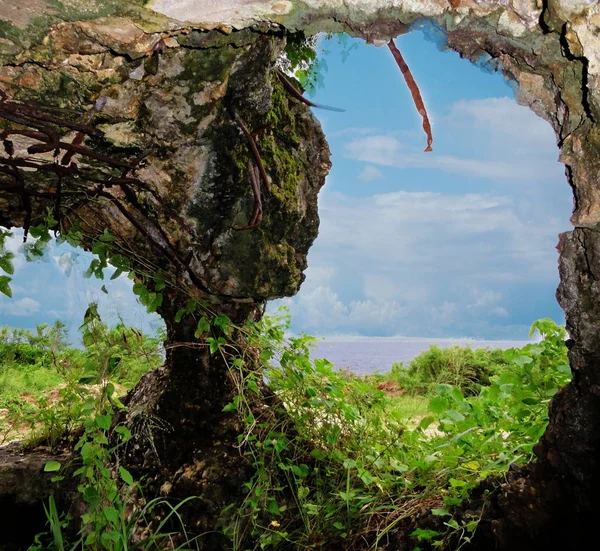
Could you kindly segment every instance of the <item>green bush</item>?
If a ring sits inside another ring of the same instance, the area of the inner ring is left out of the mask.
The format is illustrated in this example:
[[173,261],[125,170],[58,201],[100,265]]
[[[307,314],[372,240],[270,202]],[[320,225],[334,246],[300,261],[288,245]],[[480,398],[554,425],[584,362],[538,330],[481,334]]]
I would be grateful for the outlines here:
[[309,353],[310,337],[285,338],[286,326],[267,318],[261,324],[257,344],[261,350],[261,360],[271,364],[268,374],[270,386],[285,409],[285,415],[257,418],[252,407],[252,397],[257,391],[256,373],[245,370],[242,357],[231,361],[240,393],[226,409],[239,411],[247,426],[239,440],[241,449],[251,458],[257,473],[246,484],[248,495],[227,531],[231,536],[234,550],[242,550],[249,534],[254,542],[251,549],[310,549],[316,540],[332,548],[354,548],[367,542],[375,549],[395,527],[398,519],[427,507],[440,519],[435,530],[421,526],[413,532],[415,549],[424,541],[440,549],[459,549],[472,538],[483,511],[453,516],[453,507],[461,504],[472,488],[490,475],[502,475],[512,463],[523,463],[533,459],[533,447],[546,427],[549,401],[556,391],[569,381],[570,373],[566,357],[565,330],[547,319],[533,323],[532,330],[541,332],[544,341],[508,351],[430,350],[416,362],[411,376],[421,377],[430,394],[429,413],[419,413],[412,419],[400,418],[383,394],[375,390],[380,378],[361,378],[334,371],[327,360],[312,360]]
[[442,349],[436,346],[432,346],[412,360],[406,369],[402,363],[393,364],[390,377],[398,381],[403,388],[419,393],[428,393],[439,384],[447,384],[455,386],[468,395],[476,395],[482,387],[490,384],[490,377],[504,368],[508,363],[503,351],[499,349],[473,349],[465,347],[454,346]]
[[15,343],[0,343],[0,355],[3,364],[33,365],[39,362],[44,364],[44,360],[48,360],[48,353],[36,346],[26,343],[19,342]]

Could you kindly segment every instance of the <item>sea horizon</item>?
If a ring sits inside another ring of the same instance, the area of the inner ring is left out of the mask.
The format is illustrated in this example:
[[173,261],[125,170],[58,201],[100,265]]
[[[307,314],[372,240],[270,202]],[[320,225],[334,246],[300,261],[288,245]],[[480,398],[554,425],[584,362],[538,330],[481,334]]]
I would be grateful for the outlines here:
[[311,353],[312,359],[325,358],[331,362],[339,369],[348,369],[359,375],[365,375],[377,372],[383,373],[389,371],[393,363],[398,362],[407,363],[433,345],[442,348],[456,345],[469,347],[474,349],[487,348],[497,348],[504,349],[521,347],[534,342],[540,339],[522,340],[492,340],[476,339],[468,337],[450,338],[408,337],[403,336],[385,337],[375,337],[340,335],[334,336],[322,336],[314,343]]

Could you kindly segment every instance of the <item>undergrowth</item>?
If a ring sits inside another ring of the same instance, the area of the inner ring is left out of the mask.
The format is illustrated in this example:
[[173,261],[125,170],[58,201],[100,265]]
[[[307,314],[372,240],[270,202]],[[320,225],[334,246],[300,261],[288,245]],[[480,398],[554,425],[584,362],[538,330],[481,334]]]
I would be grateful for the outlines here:
[[429,370],[436,375],[426,385],[428,396],[427,415],[409,418],[370,381],[335,370],[327,360],[310,358],[311,336],[284,338],[290,320],[265,318],[255,333],[255,342],[260,348],[270,386],[279,399],[279,424],[261,423],[252,414],[253,374],[244,373],[243,364],[232,361],[232,369],[237,369],[241,393],[228,407],[237,409],[246,423],[246,432],[239,437],[257,472],[247,484],[248,496],[238,512],[238,521],[230,527],[234,550],[246,549],[242,542],[255,541],[254,549],[354,549],[377,548],[400,520],[425,504],[438,519],[436,530],[414,530],[415,548],[427,542],[435,547],[459,547],[471,540],[483,512],[466,517],[452,514],[475,486],[489,476],[502,476],[511,464],[533,460],[533,446],[546,428],[549,401],[556,391],[568,382],[570,375],[564,342],[565,330],[547,319],[534,322],[531,332],[539,331],[544,340],[502,353],[474,354],[478,359],[487,357],[486,378],[479,381],[479,392],[472,386],[457,386],[440,381],[440,370]]
[[[247,493],[243,503],[229,506],[223,516],[230,520],[224,529],[234,551],[273,549],[376,549],[388,546],[399,523],[425,509],[434,521],[413,530],[414,549],[436,548],[458,549],[471,540],[486,507],[465,515],[459,507],[479,483],[490,476],[502,477],[512,463],[528,463],[533,457],[533,447],[546,427],[549,400],[570,378],[564,342],[566,331],[549,320],[538,320],[531,328],[542,335],[541,342],[503,352],[478,353],[461,349],[452,350],[450,358],[465,357],[484,374],[474,387],[470,369],[465,378],[449,378],[441,361],[426,367],[427,359],[445,357],[439,350],[431,350],[413,362],[417,368],[376,377],[361,377],[335,370],[330,361],[311,358],[312,336],[287,336],[290,320],[285,316],[268,316],[243,328],[248,339],[248,350],[258,351],[268,385],[275,396],[270,415],[255,415],[263,376],[246,364],[247,352],[235,349],[223,338],[206,338],[212,353],[224,356],[239,391],[225,411],[237,411],[245,426],[238,439],[239,450],[252,462],[254,475],[245,484]],[[180,547],[168,543],[173,533],[162,533],[165,523],[141,539],[138,531],[157,506],[179,520],[179,508],[185,504],[156,500],[136,508],[126,506],[134,487],[138,494],[144,490],[118,462],[116,450],[130,438],[126,427],[113,425],[114,414],[122,408],[117,384],[132,385],[130,361],[147,354],[154,366],[159,360],[157,342],[140,340],[133,349],[137,333],[123,327],[108,329],[100,320],[92,304],[82,326],[84,350],[65,350],[65,346],[31,345],[28,340],[32,335],[3,332],[3,344],[14,346],[15,354],[1,369],[64,369],[64,360],[73,361],[56,401],[36,404],[34,410],[20,409],[57,439],[67,428],[78,436],[74,447],[83,465],[73,473],[87,511],[76,537],[67,538],[71,519],[61,516],[52,500],[46,507],[51,532],[39,536],[31,551],[46,549],[91,550],[160,549],[164,548],[201,549],[201,534],[187,534],[182,522],[177,534]],[[64,477],[65,466],[49,464],[46,469]],[[223,315],[213,321],[221,330],[230,323]],[[400,383],[418,377],[419,383],[402,388]],[[45,351],[41,357],[22,345]],[[394,381],[397,386],[392,390],[381,381]],[[20,360],[34,363],[15,365],[20,349]],[[50,331],[43,327],[37,334],[46,335]]]
[[[81,424],[82,411],[89,396],[100,393],[103,384],[112,383],[117,394],[124,395],[127,389],[132,388],[144,373],[163,364],[162,336],[148,336],[121,323],[111,328],[100,321],[94,305],[90,305],[87,316],[93,316],[96,320],[93,334],[83,331],[83,349],[69,346],[64,325],[57,321],[52,327],[41,323],[34,331],[4,327],[0,328],[0,444],[22,437],[28,446],[44,443],[52,447]],[[111,380],[105,380],[98,374],[109,374]]]

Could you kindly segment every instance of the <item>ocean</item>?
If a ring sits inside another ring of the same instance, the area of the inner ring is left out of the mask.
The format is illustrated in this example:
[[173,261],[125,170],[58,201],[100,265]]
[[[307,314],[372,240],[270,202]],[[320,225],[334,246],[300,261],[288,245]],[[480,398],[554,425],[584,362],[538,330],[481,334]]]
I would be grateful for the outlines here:
[[332,362],[339,370],[348,368],[358,375],[389,371],[394,362],[402,361],[406,364],[420,353],[426,350],[433,344],[441,348],[455,345],[466,346],[476,349],[481,348],[500,348],[505,349],[523,346],[533,341],[482,341],[470,339],[436,339],[393,337],[359,337],[355,338],[341,337],[327,337],[317,342],[311,355],[314,358],[325,358]]

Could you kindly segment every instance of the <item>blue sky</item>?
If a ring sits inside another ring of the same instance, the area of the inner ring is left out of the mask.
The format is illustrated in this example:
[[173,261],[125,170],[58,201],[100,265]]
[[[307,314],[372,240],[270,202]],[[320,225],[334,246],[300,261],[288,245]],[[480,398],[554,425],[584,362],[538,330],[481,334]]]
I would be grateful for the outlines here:
[[[571,197],[550,126],[527,109],[516,104],[512,87],[500,75],[473,65],[452,52],[443,52],[420,31],[396,39],[421,89],[433,125],[434,153],[423,153],[426,142],[419,117],[403,79],[389,51],[356,41],[341,46],[335,38],[322,44],[328,70],[324,75],[324,86],[313,95],[317,102],[348,109],[344,114],[314,109],[331,144],[333,168],[320,197],[321,230],[308,258],[307,279],[296,297],[279,301],[290,308],[294,329],[320,335],[357,335],[526,339],[529,324],[539,317],[551,317],[562,324],[564,317],[553,296],[558,283],[556,243],[558,233],[570,229]],[[28,327],[60,317],[73,327],[79,326],[88,301],[97,300],[108,320],[121,316],[127,322],[147,329],[158,324],[156,317],[148,317],[130,292],[131,283],[123,278],[107,285],[109,295],[100,292],[101,282],[81,278],[91,255],[53,245],[45,261],[32,264],[18,261],[13,300],[0,297],[0,323]],[[8,244],[18,251],[18,238]]]

